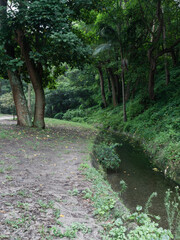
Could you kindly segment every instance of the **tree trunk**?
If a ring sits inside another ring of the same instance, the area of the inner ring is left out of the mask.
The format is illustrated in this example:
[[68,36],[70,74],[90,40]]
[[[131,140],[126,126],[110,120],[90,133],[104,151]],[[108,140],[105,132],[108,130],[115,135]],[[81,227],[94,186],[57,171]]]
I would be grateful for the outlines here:
[[103,74],[101,66],[98,66],[99,75],[100,79],[100,84],[101,90],[102,102],[103,102],[105,109],[107,106],[106,97],[105,96],[104,85],[104,81]]
[[[1,97],[2,89],[2,84],[0,79],[0,95]],[[0,106],[0,114],[1,112],[1,104]]]
[[178,63],[177,59],[174,49],[172,49],[171,54],[172,59],[173,63],[173,66],[176,67],[177,65],[177,61]]
[[[149,50],[148,51],[148,59],[150,64],[149,75],[149,81],[148,86],[149,96],[151,100],[154,100],[155,98],[154,88],[155,82],[155,78],[157,55],[155,56],[153,56],[153,54],[157,47],[157,43],[159,42],[161,35],[162,37],[163,29],[163,21],[161,5],[161,0],[157,0],[157,11],[158,27],[156,31],[156,32],[155,36],[154,34],[151,40],[152,44]],[[153,34],[154,32],[154,30],[156,29],[152,29]]]
[[19,30],[17,30],[17,40],[22,52],[30,78],[34,89],[35,95],[35,107],[33,125],[34,127],[43,128],[45,128],[44,116],[45,108],[45,98],[44,91],[43,87],[41,74],[39,72],[32,59],[31,60],[29,54],[30,50],[29,46],[25,38],[23,31]]
[[119,77],[116,73],[115,77],[116,83],[116,90],[117,100],[119,104],[121,101],[121,97],[122,97],[121,93],[122,93],[121,89],[121,85],[119,79]]
[[126,107],[125,92],[125,86],[124,73],[124,69],[122,69],[121,78],[122,76],[122,90],[123,104],[123,118],[124,122],[127,122],[127,118]]
[[111,92],[112,91],[111,86],[111,82],[110,77],[108,71],[108,69],[106,69],[107,76],[108,82],[108,91]]
[[32,87],[31,83],[28,83],[28,108],[30,115],[31,116],[32,116],[32,112],[31,101],[31,93]]
[[167,86],[170,82],[170,75],[168,63],[166,55],[165,56],[164,62],[165,70],[166,80],[166,84]]
[[[166,85],[168,85],[170,81],[170,75],[168,63],[167,57],[168,55],[169,54],[165,53],[164,58],[164,63],[165,71],[166,81]],[[166,48],[166,33],[165,24],[163,27],[163,46],[165,50]]]
[[126,90],[125,93],[125,101],[127,102],[129,100],[130,94],[130,80],[127,84]]
[[155,79],[156,65],[156,60],[152,58],[151,57],[150,64],[149,79],[149,83],[148,87],[149,95],[150,99],[153,100],[155,99],[154,87],[155,83]]
[[31,119],[30,116],[27,105],[27,102],[24,93],[22,83],[17,73],[11,72],[13,71],[8,70],[8,75],[12,91],[14,101],[17,115],[17,124],[21,126],[26,126],[31,127],[32,125]]
[[110,77],[112,89],[112,99],[113,105],[114,107],[118,105],[117,100],[116,92],[115,83],[115,78],[113,72],[111,68],[108,68],[108,70]]
[[135,85],[132,90],[132,97],[134,100],[135,94],[135,93],[137,89],[139,82],[139,78],[138,78],[135,83]]

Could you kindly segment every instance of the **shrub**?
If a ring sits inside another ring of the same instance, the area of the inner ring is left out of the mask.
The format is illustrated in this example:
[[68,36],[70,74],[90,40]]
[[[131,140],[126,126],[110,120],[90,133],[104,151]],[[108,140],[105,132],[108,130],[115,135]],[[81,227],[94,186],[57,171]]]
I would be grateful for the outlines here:
[[63,117],[63,113],[61,112],[59,113],[58,113],[53,117],[56,119],[62,119]]
[[86,116],[86,111],[83,109],[77,108],[79,109],[71,110],[69,109],[65,114],[64,112],[63,119],[66,120],[71,120],[76,117],[82,117],[82,118]]
[[100,144],[95,146],[95,153],[97,160],[103,167],[103,168],[108,169],[115,169],[119,168],[121,160],[120,159],[118,155],[116,154],[115,149],[115,148],[120,145],[118,144],[117,143],[108,145],[104,143],[102,143]]

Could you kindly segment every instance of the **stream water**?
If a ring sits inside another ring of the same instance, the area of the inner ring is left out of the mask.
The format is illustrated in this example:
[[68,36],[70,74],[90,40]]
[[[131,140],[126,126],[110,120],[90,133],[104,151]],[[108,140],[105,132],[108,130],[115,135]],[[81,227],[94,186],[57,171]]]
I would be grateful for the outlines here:
[[152,203],[152,207],[148,209],[151,214],[160,216],[161,220],[159,225],[164,228],[168,228],[167,217],[164,205],[164,201],[165,193],[168,189],[175,190],[175,183],[172,182],[164,178],[163,174],[157,171],[157,169],[151,166],[149,157],[144,153],[142,149],[137,142],[133,142],[126,137],[113,135],[113,141],[121,144],[118,148],[118,153],[121,160],[121,163],[119,171],[115,173],[108,173],[108,180],[112,187],[114,191],[119,192],[121,189],[120,181],[123,180],[127,183],[127,187],[126,191],[122,194],[122,198],[124,203],[132,212],[135,211],[137,205],[144,207],[149,197],[153,192],[157,192],[157,197],[153,198]]

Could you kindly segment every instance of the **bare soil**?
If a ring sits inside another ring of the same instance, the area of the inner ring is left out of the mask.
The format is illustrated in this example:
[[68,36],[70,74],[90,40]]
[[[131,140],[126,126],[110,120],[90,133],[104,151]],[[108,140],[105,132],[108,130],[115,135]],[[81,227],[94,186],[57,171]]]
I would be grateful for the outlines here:
[[64,126],[43,130],[39,130],[31,128],[22,128],[17,126],[13,120],[1,119],[0,122],[0,239],[18,240],[61,239],[87,239],[95,240],[101,239],[99,232],[102,228],[93,215],[93,208],[90,201],[83,199],[80,193],[85,189],[91,185],[84,177],[79,170],[79,166],[89,153],[88,146],[94,134],[92,131],[81,129],[76,127]]

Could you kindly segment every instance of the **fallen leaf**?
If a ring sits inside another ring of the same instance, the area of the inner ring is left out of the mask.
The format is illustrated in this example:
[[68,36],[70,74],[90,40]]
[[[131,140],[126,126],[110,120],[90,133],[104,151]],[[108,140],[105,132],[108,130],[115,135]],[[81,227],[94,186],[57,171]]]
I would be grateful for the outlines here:
[[152,170],[158,172],[159,170],[157,168],[153,168]]

